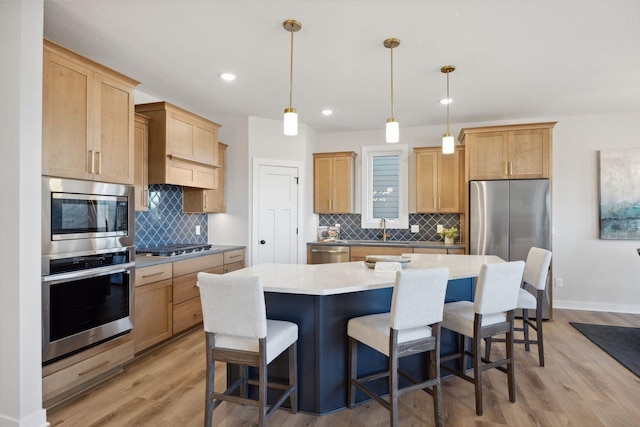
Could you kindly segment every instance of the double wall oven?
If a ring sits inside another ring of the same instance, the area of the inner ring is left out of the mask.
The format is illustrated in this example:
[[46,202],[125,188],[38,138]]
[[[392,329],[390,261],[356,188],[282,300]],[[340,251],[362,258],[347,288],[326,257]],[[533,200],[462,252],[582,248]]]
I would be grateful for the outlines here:
[[48,177],[44,176],[42,182],[42,296],[43,326],[42,334],[43,363],[47,364],[74,353],[131,331],[133,325],[135,257],[133,186]]

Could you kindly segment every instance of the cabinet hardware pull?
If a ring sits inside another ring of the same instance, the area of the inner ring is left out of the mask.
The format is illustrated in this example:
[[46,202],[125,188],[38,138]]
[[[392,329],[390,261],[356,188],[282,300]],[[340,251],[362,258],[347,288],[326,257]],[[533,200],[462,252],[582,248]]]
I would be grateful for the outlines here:
[[165,272],[154,272],[156,273],[146,274],[148,275],[144,275],[141,277],[146,278],[151,277],[163,274]]
[[193,317],[197,317],[202,315],[202,312],[196,312],[198,313],[194,313]]
[[508,175],[508,162],[503,162],[504,164],[504,175]]
[[144,204],[147,208],[149,203],[148,199],[148,196],[149,190],[147,189],[145,190],[144,191]]
[[93,150],[88,150],[88,152],[89,160],[88,158],[89,164],[89,172],[90,174],[94,174],[94,161]]
[[509,164],[509,175],[513,175],[513,162],[510,161]]
[[96,154],[98,158],[98,167],[97,174],[101,174],[101,158],[102,160],[101,152],[96,152]]
[[230,258],[238,258],[242,256],[243,255],[237,254],[239,255],[234,255],[228,257]]
[[333,206],[332,199],[329,199],[329,209],[330,211],[333,210]]
[[105,366],[109,364],[111,362],[108,360],[106,360],[101,363],[95,366],[84,371],[78,373],[79,376],[83,376],[89,373]]
[[204,194],[204,209],[208,208],[207,207],[207,196],[208,195]]

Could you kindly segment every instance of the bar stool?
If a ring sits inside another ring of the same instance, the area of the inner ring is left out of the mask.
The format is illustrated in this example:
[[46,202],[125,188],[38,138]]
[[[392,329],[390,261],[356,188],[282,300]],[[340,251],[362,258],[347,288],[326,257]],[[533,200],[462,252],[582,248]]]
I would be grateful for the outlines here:
[[[356,387],[390,411],[390,425],[394,427],[398,426],[398,397],[412,391],[422,389],[433,397],[435,425],[443,426],[439,367],[440,351],[440,326],[449,272],[449,268],[437,268],[433,269],[396,272],[396,276],[390,312],[370,315],[353,318],[348,321],[347,330],[349,338],[349,374],[348,407],[354,407]],[[365,344],[388,357],[388,370],[380,373],[357,378],[357,350],[358,342]],[[429,379],[419,382],[412,379],[399,370],[399,359],[414,354],[428,352],[430,357]],[[385,400],[364,384],[368,382],[388,376],[389,390],[389,401]],[[410,380],[412,384],[399,388],[399,373]]]
[[[267,319],[263,287],[257,277],[236,277],[200,272],[197,276],[203,312],[204,329],[206,337],[207,357],[206,404],[205,426],[211,426],[213,421],[213,410],[223,401],[254,405],[258,407],[259,417],[258,426],[266,426],[267,418],[289,397],[292,413],[297,413],[297,350],[298,328],[295,323]],[[215,361],[241,365],[240,378],[223,393],[214,392]],[[286,350],[288,350],[289,370],[289,384],[272,383],[268,382],[267,365]],[[281,397],[267,410],[267,387],[283,390]],[[258,385],[258,401],[246,397],[247,384]],[[248,366],[257,367],[259,372],[258,381],[248,379]],[[240,397],[230,395],[240,387]]]
[[[527,256],[522,285],[518,297],[517,308],[522,310],[522,328],[514,328],[514,331],[523,331],[523,339],[514,339],[514,343],[525,345],[525,350],[530,351],[530,344],[538,346],[539,365],[544,367],[544,354],[542,320],[542,310],[544,293],[546,288],[549,270],[552,254],[550,251],[532,246]],[[500,342],[504,342],[504,339],[498,338],[490,338],[486,339],[485,356],[488,360],[490,354],[492,341]],[[536,331],[536,340],[530,339],[529,326]],[[535,324],[529,317],[529,310],[535,310],[536,315],[535,320]]]
[[[517,304],[518,292],[522,279],[525,263],[520,261],[482,265],[477,282],[474,301],[461,301],[444,304],[442,327],[458,333],[460,340],[459,344],[460,352],[441,358],[441,368],[461,378],[474,384],[475,390],[476,414],[481,416],[483,412],[482,395],[482,372],[492,368],[496,368],[507,374],[509,397],[510,402],[515,402],[515,391],[513,345],[514,311]],[[490,336],[506,334],[506,358],[494,362],[482,357],[481,348],[482,340]],[[466,374],[466,356],[473,356],[473,378]],[[444,365],[445,361],[461,359],[457,370]],[[466,337],[474,338],[472,351],[466,351]]]

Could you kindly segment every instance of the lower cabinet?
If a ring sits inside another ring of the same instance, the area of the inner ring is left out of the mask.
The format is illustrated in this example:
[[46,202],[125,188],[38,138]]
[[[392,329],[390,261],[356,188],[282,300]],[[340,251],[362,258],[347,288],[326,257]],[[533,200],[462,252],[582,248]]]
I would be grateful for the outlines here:
[[96,384],[122,371],[122,365],[134,357],[134,341],[130,333],[75,354],[43,367],[42,372],[43,377],[42,386],[42,398],[44,407],[49,408],[83,391],[88,387]]
[[464,248],[413,248],[413,253],[424,254],[464,254],[465,252]]
[[135,306],[134,341],[134,351],[137,353],[172,336],[172,264],[168,263],[136,269]]
[[464,254],[465,252],[464,248],[435,248],[409,247],[385,246],[386,245],[374,246],[368,245],[366,246],[351,246],[351,252],[350,261],[364,261],[366,256],[371,255],[393,255],[398,256],[407,253],[430,254]]

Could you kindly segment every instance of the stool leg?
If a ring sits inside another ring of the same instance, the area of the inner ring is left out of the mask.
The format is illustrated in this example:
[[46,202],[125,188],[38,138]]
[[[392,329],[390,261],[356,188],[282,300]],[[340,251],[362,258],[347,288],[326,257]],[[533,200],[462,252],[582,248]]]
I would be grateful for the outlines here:
[[440,324],[432,326],[432,331],[434,331],[438,343],[433,351],[430,352],[430,378],[436,380],[436,383],[433,388],[434,421],[436,427],[443,427],[442,406],[442,395],[439,370],[440,362],[440,345],[441,333]]
[[348,375],[349,380],[348,389],[348,399],[347,401],[349,409],[355,404],[355,387],[351,381],[357,379],[357,341],[349,336],[349,348],[348,352],[349,356]]
[[544,352],[543,337],[542,314],[542,299],[543,291],[538,289],[538,294],[536,312],[536,331],[538,344],[539,362],[540,366],[544,367]]
[[394,351],[389,358],[389,388],[390,410],[390,425],[393,427],[398,427],[398,380],[398,362],[397,355]]
[[474,370],[474,380],[475,392],[476,408],[476,412],[479,416],[483,414],[482,389],[482,378],[481,355],[481,338],[474,338],[473,362]]
[[510,311],[507,316],[507,317],[511,324],[510,330],[507,334],[506,341],[506,356],[509,361],[507,365],[509,399],[512,403],[516,401],[515,390],[514,365],[514,357],[513,359],[514,345],[513,338],[514,332],[513,330],[514,326],[514,312]]
[[526,351],[530,351],[529,327],[529,323],[528,322],[529,318],[528,316],[528,312],[527,308],[522,310],[523,318],[522,320],[523,324],[523,329],[524,339],[525,349]]
[[211,338],[209,333],[205,332],[206,338],[206,347],[207,351],[206,358],[207,367],[206,388],[205,416],[204,427],[211,427],[213,420],[213,397],[215,374],[215,362],[212,357]]
[[289,351],[289,385],[295,387],[294,391],[290,395],[291,412],[296,415],[297,411],[298,398],[297,365],[297,341],[290,346]]
[[491,348],[492,342],[492,338],[490,337],[486,338],[485,339],[485,359],[490,360]]

